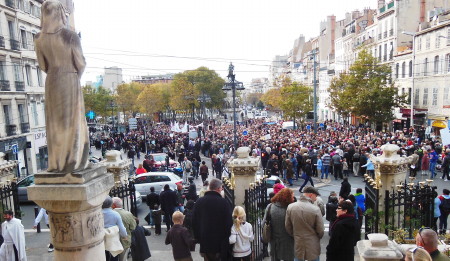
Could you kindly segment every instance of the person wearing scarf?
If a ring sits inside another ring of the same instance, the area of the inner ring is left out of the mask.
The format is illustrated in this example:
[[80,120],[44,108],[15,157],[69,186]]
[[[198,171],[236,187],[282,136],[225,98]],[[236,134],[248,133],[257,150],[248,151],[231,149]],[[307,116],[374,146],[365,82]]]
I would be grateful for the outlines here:
[[326,260],[329,261],[354,261],[354,247],[360,237],[360,232],[354,212],[354,207],[352,203],[348,201],[343,201],[338,204],[337,213],[337,219],[332,224],[330,228],[330,238],[326,253]]

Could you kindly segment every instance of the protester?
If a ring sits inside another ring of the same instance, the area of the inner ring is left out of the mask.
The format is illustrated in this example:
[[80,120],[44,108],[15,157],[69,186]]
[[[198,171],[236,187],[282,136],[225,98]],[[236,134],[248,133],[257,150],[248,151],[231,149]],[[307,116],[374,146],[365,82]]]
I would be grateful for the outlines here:
[[136,170],[136,175],[142,174],[147,172],[147,171],[143,166],[143,164],[139,164],[137,169]]
[[[37,227],[40,222],[42,218],[43,217],[44,217],[46,225],[49,229],[49,218],[47,212],[44,208],[41,208],[39,212],[34,221],[33,229],[37,229]],[[52,252],[54,251],[54,247],[52,243],[50,242],[48,246],[48,252]]]
[[188,229],[183,226],[184,215],[179,211],[175,211],[172,218],[174,224],[172,228],[168,232],[165,241],[166,245],[172,244],[172,249],[173,257],[175,261],[193,261],[190,251],[193,250],[195,243],[188,230]]
[[347,201],[340,202],[336,211],[337,213],[337,220],[330,225],[330,238],[329,243],[327,247],[326,258],[327,261],[354,261],[354,247],[359,239],[360,235],[359,225],[358,225],[354,215],[354,208],[351,202]]
[[281,181],[280,179],[276,179],[273,186],[273,192],[276,194],[285,187],[282,183],[281,185]]
[[200,245],[200,252],[205,261],[225,260],[228,255],[228,243],[232,225],[231,212],[231,208],[228,202],[221,196],[222,189],[222,181],[214,178],[210,180],[209,187],[209,191],[205,192],[204,196],[198,199],[195,205],[193,219],[194,237]]
[[433,261],[450,261],[450,258],[445,255],[438,250],[438,241],[439,241],[437,233],[434,230],[425,228],[419,230],[416,236],[416,245],[424,248],[430,255]]
[[113,197],[112,200],[113,201],[112,208],[115,211],[119,214],[122,220],[124,227],[126,228],[127,236],[126,238],[121,238],[120,242],[125,250],[119,255],[119,261],[123,261],[127,259],[128,251],[131,245],[131,236],[132,230],[133,232],[136,227],[136,223],[135,218],[132,213],[128,211],[123,209],[123,204],[121,199],[117,197]]
[[136,223],[136,227],[134,231],[132,231],[131,244],[130,249],[131,251],[132,261],[143,261],[150,257],[151,257],[151,255],[148,244],[147,243],[146,236],[150,236],[151,232],[143,227],[144,226],[139,226],[139,219],[135,218]]
[[5,261],[26,261],[27,259],[26,251],[25,246],[25,239],[24,228],[20,219],[15,219],[13,211],[9,210],[3,211],[3,217],[5,221],[3,222],[1,227],[2,229],[1,233],[4,241],[0,248],[0,260]]
[[112,210],[113,201],[111,197],[107,196],[102,205],[102,211],[104,219],[105,237],[105,249],[106,261],[119,261],[119,254],[124,250],[120,240],[121,239],[127,240],[128,236],[127,231],[123,224],[122,219],[119,213]]
[[202,165],[200,167],[200,175],[203,183],[205,182],[208,176],[209,172],[208,167],[206,165],[205,161],[202,161]]
[[176,207],[178,207],[178,201],[176,192],[175,192],[171,190],[169,185],[167,183],[164,187],[164,190],[160,193],[160,197],[161,209],[164,213],[164,221],[166,224],[166,232],[170,229],[172,222],[172,214],[173,214]]
[[295,251],[295,261],[303,260],[314,261],[318,261],[320,256],[320,240],[323,236],[324,232],[324,224],[322,219],[322,215],[319,208],[313,204],[313,203],[320,194],[316,188],[312,187],[306,187],[298,202],[290,204],[287,209],[285,224],[287,233],[294,237]]
[[314,187],[314,184],[312,178],[312,173],[311,160],[309,159],[308,158],[305,162],[304,170],[305,172],[303,176],[305,180],[301,187],[300,186],[299,192],[302,193],[303,188],[307,185],[308,181],[310,182],[312,187]]
[[439,233],[442,234],[446,234],[448,217],[450,213],[450,190],[446,189],[443,189],[443,193],[439,198],[441,202],[441,203],[439,207],[441,214],[439,220],[440,220],[439,225]]
[[246,214],[244,209],[240,206],[236,206],[233,211],[233,225],[231,229],[231,234],[229,238],[229,243],[234,245],[232,250],[233,254],[233,261],[250,261],[252,251],[251,247],[251,243],[254,239],[254,236],[252,226],[250,223],[246,222]]
[[333,224],[334,222],[337,218],[336,210],[338,206],[338,198],[335,196],[330,196],[326,205],[326,220],[330,222],[329,224]]
[[340,197],[344,199],[347,199],[351,192],[351,185],[348,181],[348,178],[344,178],[342,182],[341,181],[341,186],[339,194]]
[[146,197],[146,203],[149,208],[149,212],[148,217],[149,215],[148,221],[148,225],[153,226],[155,225],[152,216],[152,211],[158,209],[160,204],[160,198],[159,194],[155,193],[155,189],[152,185],[152,187],[150,187],[150,192]]

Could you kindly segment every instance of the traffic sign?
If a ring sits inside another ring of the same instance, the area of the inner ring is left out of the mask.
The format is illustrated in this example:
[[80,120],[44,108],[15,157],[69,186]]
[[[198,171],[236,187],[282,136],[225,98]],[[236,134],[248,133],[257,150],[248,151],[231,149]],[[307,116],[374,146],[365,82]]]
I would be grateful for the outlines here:
[[248,131],[246,130],[244,130],[242,134],[243,136],[247,136],[248,135]]
[[127,121],[129,122],[129,128],[132,129],[137,129],[137,119],[135,118],[131,118]]
[[310,124],[309,126],[308,124],[306,127],[307,130],[310,130],[311,128]]
[[87,114],[86,112],[86,117],[87,117],[92,120],[93,119],[96,117],[96,113],[94,111],[90,110]]
[[324,126],[323,122],[322,124],[321,122],[319,125],[320,128],[323,128]]
[[13,144],[11,147],[11,149],[13,153],[13,154],[17,154],[18,152],[18,145],[17,144]]

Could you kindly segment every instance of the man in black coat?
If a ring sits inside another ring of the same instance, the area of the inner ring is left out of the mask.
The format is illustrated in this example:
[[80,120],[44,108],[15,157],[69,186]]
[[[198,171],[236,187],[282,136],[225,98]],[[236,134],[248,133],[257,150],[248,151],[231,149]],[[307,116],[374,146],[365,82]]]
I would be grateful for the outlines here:
[[204,196],[198,199],[194,207],[193,216],[193,222],[194,236],[196,240],[200,245],[200,252],[206,261],[215,261],[226,260],[227,252],[229,245],[229,237],[231,233],[232,221],[232,212],[230,204],[221,196],[222,189],[222,181],[214,178],[209,182],[209,191],[206,192]]
[[178,202],[176,192],[172,191],[167,183],[164,187],[164,191],[161,192],[160,197],[161,208],[164,213],[164,223],[165,221],[167,227],[166,232],[170,229],[172,222],[172,215],[174,212],[175,207],[178,206]]
[[345,177],[342,182],[341,184],[341,188],[339,194],[339,196],[346,200],[350,194],[351,192],[351,185],[348,181],[348,179],[349,178]]
[[139,224],[139,220],[137,217],[136,220],[137,225],[134,231],[131,232],[131,245],[130,249],[131,249],[132,260],[135,261],[143,261],[152,256],[151,255],[145,236],[150,236],[151,232],[143,227],[138,225]]
[[156,192],[155,194],[155,189],[154,187],[150,187],[150,192],[146,197],[146,202],[149,208],[149,216],[150,224],[148,225],[154,226],[154,223],[152,219],[152,211],[158,209],[160,204],[160,197]]

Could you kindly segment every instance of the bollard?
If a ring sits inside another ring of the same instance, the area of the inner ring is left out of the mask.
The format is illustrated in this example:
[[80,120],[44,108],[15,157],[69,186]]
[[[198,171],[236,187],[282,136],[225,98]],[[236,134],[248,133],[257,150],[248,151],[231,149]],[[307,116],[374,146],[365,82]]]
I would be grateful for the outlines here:
[[[39,209],[36,205],[34,208],[35,218],[37,217],[39,212]],[[40,222],[37,224],[37,233],[41,233]]]

